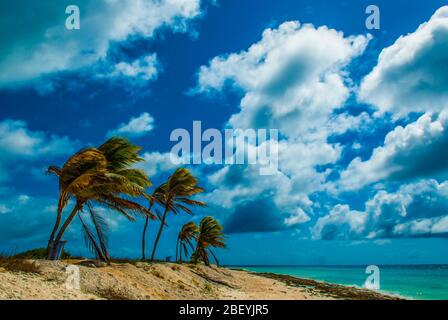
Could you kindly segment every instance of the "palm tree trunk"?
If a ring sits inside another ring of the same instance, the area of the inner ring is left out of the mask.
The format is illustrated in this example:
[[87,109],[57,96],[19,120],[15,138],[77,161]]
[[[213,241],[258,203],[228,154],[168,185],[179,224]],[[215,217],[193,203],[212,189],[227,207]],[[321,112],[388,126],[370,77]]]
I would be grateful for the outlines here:
[[154,245],[151,257],[151,262],[153,262],[158,244],[158,243],[160,239],[163,228],[164,227],[169,205],[167,203],[165,206],[165,210],[162,219],[161,224],[159,228],[158,232]]
[[61,202],[62,202],[61,197],[58,202],[57,216],[56,219],[55,224],[53,228],[52,232],[48,241],[47,250],[47,259],[50,259],[52,251],[54,238],[57,231],[59,227],[60,223],[62,219],[62,210],[63,210]]
[[149,218],[147,215],[143,231],[142,238],[142,261],[146,261],[146,257],[145,253],[146,249],[146,233],[149,222]]
[[[146,216],[146,219],[143,231],[142,238],[142,261],[146,261],[146,253],[145,255],[146,247],[146,235],[147,229],[149,222],[149,216]],[[153,203],[151,203],[149,209],[150,212],[153,206]]]
[[198,262],[199,258],[199,252],[200,242],[199,238],[195,239],[197,240],[196,243],[196,247],[193,252],[191,256],[191,262],[195,263],[196,264]]
[[85,223],[80,214],[78,212],[78,217],[86,231],[86,233],[88,236],[94,247],[98,257],[99,258],[104,261],[107,261],[96,241],[88,227]]
[[64,233],[82,206],[82,204],[78,202],[77,202],[71,213],[64,223],[57,235],[53,245],[52,252],[50,258],[54,260],[56,252],[57,246],[57,245],[60,241]]

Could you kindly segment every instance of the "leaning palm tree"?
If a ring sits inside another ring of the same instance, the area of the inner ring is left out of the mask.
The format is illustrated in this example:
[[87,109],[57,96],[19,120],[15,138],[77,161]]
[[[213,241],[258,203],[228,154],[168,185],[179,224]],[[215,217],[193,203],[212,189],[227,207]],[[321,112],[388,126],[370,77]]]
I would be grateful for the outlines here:
[[211,254],[216,262],[217,266],[219,266],[219,262],[211,247],[218,248],[226,248],[224,233],[223,235],[223,228],[217,220],[209,216],[202,219],[199,228],[199,234],[197,240],[196,249],[192,256],[192,260],[195,262],[202,261],[208,266],[210,265],[209,253]]
[[191,197],[199,193],[204,191],[204,189],[198,186],[198,181],[187,168],[180,168],[175,171],[173,175],[168,178],[167,182],[166,182],[160,186],[160,191],[162,195],[161,200],[164,207],[164,212],[161,218],[161,222],[155,241],[151,257],[151,261],[154,261],[156,250],[164,227],[166,223],[167,214],[171,211],[175,214],[178,214],[183,211],[189,214],[193,214],[192,210],[188,207],[196,206],[205,207],[205,203],[200,201],[192,200]]
[[[182,262],[182,252],[184,252],[185,256],[188,256],[188,249],[195,250],[192,241],[193,239],[196,240],[199,232],[198,226],[193,222],[189,222],[184,225],[179,233],[177,240],[176,249],[176,261]],[[179,256],[179,261],[178,259]]]
[[[143,171],[132,168],[134,164],[143,160],[138,153],[141,148],[122,138],[112,138],[98,148],[89,148],[81,150],[74,155],[60,168],[53,166],[49,168],[47,172],[56,174],[59,179],[59,195],[57,215],[55,224],[49,240],[48,251],[48,257],[52,259],[56,258],[57,249],[64,233],[75,217],[87,207],[91,214],[92,220],[94,220],[93,205],[100,205],[119,212],[131,221],[135,220],[134,216],[139,213],[153,218],[152,212],[129,198],[148,197],[144,190],[151,185],[149,179]],[[75,202],[72,210],[63,225],[59,228],[62,218],[62,212],[70,201]],[[99,222],[93,221],[100,241],[103,254],[107,256],[104,238],[98,228]]]

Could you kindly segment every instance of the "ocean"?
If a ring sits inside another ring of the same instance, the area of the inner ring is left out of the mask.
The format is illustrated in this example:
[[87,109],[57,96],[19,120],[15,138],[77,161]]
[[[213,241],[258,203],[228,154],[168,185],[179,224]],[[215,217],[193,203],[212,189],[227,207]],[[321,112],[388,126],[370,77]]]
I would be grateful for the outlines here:
[[[405,266],[379,266],[380,276],[380,291],[397,295],[407,298],[425,300],[448,300],[448,265],[407,265]],[[366,266],[237,266],[240,268],[256,272],[268,272],[288,275],[317,280],[338,284],[362,287],[369,275],[366,272]]]

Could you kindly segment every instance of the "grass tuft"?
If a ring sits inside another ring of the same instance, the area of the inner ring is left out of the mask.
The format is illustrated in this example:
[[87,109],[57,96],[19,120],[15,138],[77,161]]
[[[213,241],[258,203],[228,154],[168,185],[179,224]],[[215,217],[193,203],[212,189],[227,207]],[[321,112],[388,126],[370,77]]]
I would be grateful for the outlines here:
[[212,292],[213,288],[211,284],[207,283],[205,283],[204,290],[207,294],[208,293]]
[[113,300],[117,301],[124,300],[131,300],[131,298],[125,292],[121,292],[121,291],[113,287],[108,287],[103,289],[97,294],[101,297],[108,300]]

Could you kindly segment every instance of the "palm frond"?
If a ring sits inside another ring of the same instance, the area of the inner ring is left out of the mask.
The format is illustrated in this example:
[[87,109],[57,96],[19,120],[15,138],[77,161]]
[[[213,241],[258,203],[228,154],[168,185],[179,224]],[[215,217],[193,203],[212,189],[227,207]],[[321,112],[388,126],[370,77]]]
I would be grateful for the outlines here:
[[78,217],[81,223],[84,237],[84,241],[86,246],[90,252],[94,254],[97,258],[101,258],[100,248],[98,246],[91,231],[87,225],[84,221],[81,216],[81,211],[79,214],[78,212]]
[[107,221],[103,216],[93,209],[92,205],[89,203],[87,203],[88,208],[90,213],[92,222],[97,232],[98,239],[100,243],[103,253],[107,258],[108,254],[108,239],[109,225]]

